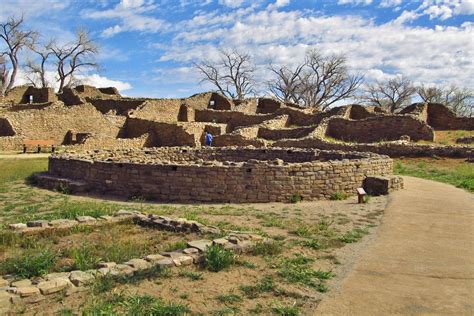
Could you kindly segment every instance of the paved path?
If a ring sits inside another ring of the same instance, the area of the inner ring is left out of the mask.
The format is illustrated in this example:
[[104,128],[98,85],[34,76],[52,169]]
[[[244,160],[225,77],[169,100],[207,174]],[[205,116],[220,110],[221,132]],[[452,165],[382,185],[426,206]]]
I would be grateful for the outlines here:
[[340,291],[323,300],[315,313],[320,315],[474,315],[474,195],[449,185],[405,176],[405,189],[395,192],[392,196],[375,240],[360,257],[352,270],[341,285]]

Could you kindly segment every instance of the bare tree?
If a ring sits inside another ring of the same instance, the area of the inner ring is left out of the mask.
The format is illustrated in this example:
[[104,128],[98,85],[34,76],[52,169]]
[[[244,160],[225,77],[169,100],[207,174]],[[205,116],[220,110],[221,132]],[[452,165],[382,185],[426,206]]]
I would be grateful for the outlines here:
[[277,98],[283,102],[287,103],[291,102],[292,103],[299,104],[301,101],[301,96],[300,92],[302,89],[301,74],[306,64],[300,64],[295,69],[291,69],[286,66],[283,66],[278,68],[270,64],[270,70],[275,74],[275,78],[268,82],[268,87],[271,93]]
[[4,95],[5,88],[8,81],[8,71],[6,67],[6,61],[2,54],[1,56],[0,54],[0,95]]
[[324,111],[336,102],[345,99],[352,97],[362,82],[363,76],[350,74],[346,64],[347,62],[345,56],[339,55],[323,56],[318,50],[314,49],[307,52],[304,63],[299,64],[293,71],[285,66],[278,68],[271,67],[272,72],[276,75],[276,79],[269,82],[270,91],[279,99],[286,102],[290,101],[306,107],[312,107]]
[[255,84],[253,76],[255,69],[251,62],[251,55],[241,53],[235,50],[230,51],[224,50],[220,50],[220,62],[215,62],[208,60],[204,60],[199,63],[194,63],[195,67],[199,70],[203,78],[202,78],[201,82],[210,82],[216,87],[218,91],[224,95],[234,99],[243,99],[248,95],[255,92]]
[[49,83],[46,78],[46,67],[49,57],[53,54],[52,49],[53,42],[51,41],[46,44],[47,45],[41,46],[37,45],[33,45],[29,48],[38,56],[38,62],[31,60],[27,60],[25,66],[27,75],[27,79],[33,86],[38,87],[45,88],[49,86]]
[[11,90],[14,85],[19,66],[18,53],[25,47],[29,47],[34,43],[37,36],[37,32],[27,30],[29,31],[22,30],[23,16],[18,19],[14,17],[9,17],[5,23],[0,23],[0,38],[6,43],[6,48],[0,54],[8,56],[10,60],[12,70],[6,88],[4,88],[4,92]]
[[360,96],[360,99],[371,105],[379,106],[387,109],[390,113],[394,113],[399,110],[410,104],[412,97],[416,93],[416,89],[413,85],[411,81],[406,78],[400,76],[389,80],[385,82],[376,81],[374,84],[368,84],[364,95]]
[[59,84],[59,93],[61,93],[64,87],[69,86],[72,84],[74,76],[81,70],[91,68],[98,68],[98,64],[96,63],[95,58],[99,51],[97,45],[90,37],[89,33],[83,30],[78,30],[75,41],[74,41],[63,46],[59,46],[53,43],[51,47],[51,50],[56,59],[55,64],[56,62],[57,73]]
[[474,94],[473,90],[466,88],[462,89],[454,85],[446,87],[427,87],[423,85],[418,88],[417,92],[419,96],[424,102],[431,103],[440,103],[444,104],[453,110],[457,115],[470,117],[474,116]]

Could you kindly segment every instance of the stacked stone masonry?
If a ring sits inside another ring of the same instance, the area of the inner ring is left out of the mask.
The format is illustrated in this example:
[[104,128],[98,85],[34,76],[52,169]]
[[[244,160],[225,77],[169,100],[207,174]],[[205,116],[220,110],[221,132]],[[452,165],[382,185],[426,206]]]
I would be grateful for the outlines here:
[[66,153],[53,155],[49,161],[49,172],[38,179],[40,184],[51,188],[55,182],[68,181],[74,184],[80,183],[82,190],[125,197],[138,196],[154,200],[172,202],[267,202],[274,201],[287,202],[291,196],[297,194],[308,200],[329,198],[339,192],[354,194],[357,187],[361,187],[365,178],[369,176],[392,176],[393,162],[389,157],[366,153],[279,148],[266,149],[244,148],[214,148],[200,149],[174,147],[137,150],[98,151],[79,154]]

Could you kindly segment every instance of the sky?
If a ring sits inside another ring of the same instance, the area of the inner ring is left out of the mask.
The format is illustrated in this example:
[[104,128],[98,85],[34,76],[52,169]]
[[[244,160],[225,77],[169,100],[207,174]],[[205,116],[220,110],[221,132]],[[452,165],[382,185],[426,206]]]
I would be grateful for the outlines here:
[[[290,66],[300,63],[309,49],[316,48],[323,54],[345,54],[350,71],[364,74],[366,81],[383,80],[402,75],[419,84],[434,85],[453,85],[474,88],[474,0],[433,0],[413,1],[389,0],[200,0],[0,0],[0,20],[4,21],[10,16],[24,16],[25,27],[39,31],[43,41],[53,38],[65,44],[73,39],[76,29],[86,28],[100,47],[98,58],[101,70],[82,74],[84,83],[100,86],[116,86],[124,95],[163,98],[184,97],[213,88],[209,84],[201,83],[199,73],[192,64],[203,59],[218,60],[220,49],[232,49],[251,54],[257,69],[256,75],[261,95],[265,94],[265,82],[270,79],[269,64]],[[20,72],[18,83],[24,83],[24,73]]]

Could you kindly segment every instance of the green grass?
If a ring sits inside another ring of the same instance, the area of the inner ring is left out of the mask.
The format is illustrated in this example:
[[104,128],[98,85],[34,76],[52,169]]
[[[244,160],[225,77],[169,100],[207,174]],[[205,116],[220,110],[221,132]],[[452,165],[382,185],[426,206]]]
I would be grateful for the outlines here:
[[282,258],[278,264],[278,275],[290,283],[297,283],[311,287],[316,289],[320,292],[326,292],[327,288],[324,281],[331,278],[335,275],[331,271],[314,270],[310,265],[313,261],[313,259],[299,255],[297,255],[291,258]]
[[294,306],[277,306],[272,308],[272,311],[274,315],[289,316],[296,316],[300,315],[300,311],[298,307]]
[[84,310],[83,315],[136,315],[171,316],[186,315],[190,313],[189,307],[180,304],[170,303],[164,303],[161,299],[147,295],[139,295],[137,294],[128,296],[122,295],[113,295],[105,299],[100,300],[89,306]]
[[330,196],[330,200],[344,200],[348,198],[350,196],[346,193],[342,192],[338,192],[334,193],[334,194]]
[[253,255],[272,256],[279,254],[283,251],[283,246],[281,242],[271,241],[273,242],[258,242],[253,246],[252,251],[251,251]]
[[354,229],[347,232],[343,235],[344,236],[339,237],[339,240],[345,243],[353,243],[358,242],[361,238],[369,233],[367,228],[361,229],[363,228],[354,228]]
[[227,305],[231,305],[242,302],[243,301],[242,297],[236,294],[232,294],[232,293],[230,294],[226,294],[218,295],[216,298],[216,300],[222,303]]
[[259,295],[263,293],[274,292],[277,290],[276,285],[272,276],[271,275],[267,275],[262,278],[256,285],[244,285],[240,286],[240,289],[244,294],[247,298],[255,298],[259,296]]
[[40,158],[36,159],[0,159],[0,170],[3,170],[0,174],[0,186],[5,184],[9,182],[27,179],[29,177],[34,173],[47,171],[48,162],[48,158]]
[[430,161],[427,163],[426,161],[418,162],[411,160],[404,161],[398,160],[394,166],[394,172],[397,174],[417,177],[441,182],[451,184],[457,187],[465,189],[471,192],[474,192],[474,164],[465,162],[463,163],[454,163],[450,166],[444,162],[440,162],[436,160]]
[[203,273],[194,272],[190,271],[180,271],[178,275],[181,277],[187,278],[193,281],[203,280]]
[[205,265],[209,271],[216,272],[220,271],[227,268],[234,263],[234,253],[230,251],[224,249],[218,245],[211,245],[208,249],[205,258]]
[[56,253],[49,249],[39,249],[31,248],[22,253],[22,254],[12,258],[7,259],[0,264],[0,274],[13,274],[23,278],[28,278],[45,275],[45,274],[49,273],[54,266],[58,258]]

